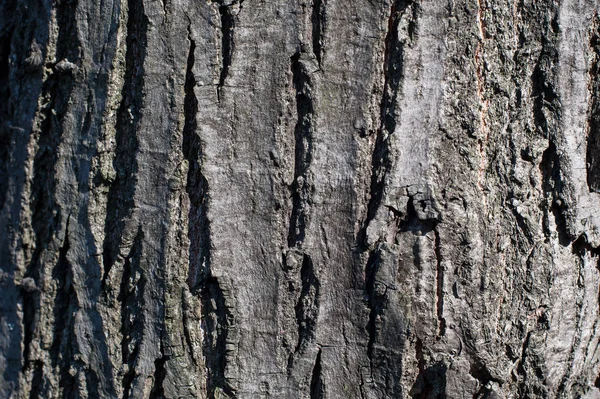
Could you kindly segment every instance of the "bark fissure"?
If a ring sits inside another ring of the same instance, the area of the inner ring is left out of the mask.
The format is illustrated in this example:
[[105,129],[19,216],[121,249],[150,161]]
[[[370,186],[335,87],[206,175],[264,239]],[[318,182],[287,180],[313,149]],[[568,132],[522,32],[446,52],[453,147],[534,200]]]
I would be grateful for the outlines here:
[[124,390],[124,398],[128,398],[132,383],[135,376],[135,371],[136,361],[142,341],[146,317],[143,309],[146,304],[145,297],[145,293],[147,281],[147,277],[141,267],[140,262],[143,250],[143,246],[144,234],[140,225],[130,251],[123,263],[123,271],[119,295],[117,299],[121,302],[121,331],[122,335],[121,346],[121,353],[122,363],[127,365],[129,371],[124,377],[122,382]]
[[50,349],[52,364],[56,367],[60,362],[61,358],[61,354],[65,348],[70,349],[69,341],[72,337],[68,334],[69,326],[72,322],[73,314],[77,306],[77,299],[73,283],[73,276],[72,267],[66,256],[70,248],[69,239],[69,226],[70,214],[66,220],[65,233],[62,246],[59,251],[59,256],[57,262],[52,271],[52,278],[58,282],[57,293],[55,300],[53,341]]
[[325,388],[323,379],[322,374],[322,362],[321,358],[322,354],[322,350],[320,348],[316,358],[314,367],[312,371],[311,383],[310,388],[310,399],[323,399],[325,394]]
[[216,390],[220,390],[230,396],[234,396],[234,392],[226,377],[227,359],[228,351],[227,346],[228,330],[233,320],[232,314],[227,306],[224,294],[219,282],[215,277],[210,276],[203,282],[201,290],[202,314],[202,319],[205,335],[205,339],[203,347],[207,371],[207,387],[209,398],[214,398]]
[[[214,397],[217,390],[221,390],[231,396],[235,395],[225,376],[228,352],[227,345],[228,329],[232,322],[233,317],[226,302],[225,294],[217,278],[212,275],[210,264],[211,258],[210,220],[208,219],[209,189],[208,182],[202,172],[202,162],[203,156],[202,145],[197,129],[198,100],[195,94],[196,79],[194,75],[195,54],[196,44],[188,27],[188,38],[190,45],[187,63],[184,104],[185,121],[184,122],[182,151],[188,162],[188,171],[186,188],[190,201],[188,235],[190,244],[189,253],[189,266],[187,283],[191,293],[200,296],[202,309],[202,326],[204,333],[203,351],[207,370],[207,390],[210,398]],[[190,339],[186,332],[186,340]]]
[[313,0],[311,20],[312,26],[312,50],[318,63],[319,67],[322,65],[323,48],[324,40],[324,32],[326,24],[325,1],[327,0]]
[[[149,399],[161,399],[165,397],[164,383],[167,373],[165,365],[169,357],[164,355],[154,361],[154,379],[152,389],[149,396]],[[161,347],[161,353],[162,351],[162,345]]]
[[444,317],[444,266],[442,262],[441,245],[440,235],[438,229],[433,229],[435,237],[434,250],[436,257],[436,283],[437,305],[438,331],[438,338],[445,336],[446,326],[446,321]]
[[[553,217],[560,244],[567,247],[574,239],[573,234],[569,231],[567,210],[562,193],[564,188],[564,184],[559,156],[556,145],[553,140],[550,140],[548,147],[543,153],[540,167],[543,178],[542,188],[549,201],[547,212],[547,217]],[[552,234],[546,221],[546,235]],[[523,227],[524,232],[528,231],[527,227]],[[517,217],[518,224],[521,219]]]
[[[8,190],[9,179],[8,175],[9,161],[9,153],[11,137],[15,128],[9,124],[10,116],[12,112],[9,100],[0,102],[0,120],[4,121],[0,125],[0,210],[3,209]],[[8,29],[4,32],[0,32],[0,98],[7,99],[11,97],[11,92],[9,82],[11,68],[9,58],[11,53],[12,31]]]
[[589,43],[590,51],[592,53],[591,64],[588,74],[589,83],[588,84],[589,96],[587,126],[587,147],[586,151],[587,181],[589,192],[600,192],[600,24],[598,14],[595,14],[592,24],[592,30]]
[[[57,208],[55,197],[57,182],[55,175],[57,165],[59,161],[59,148],[64,139],[63,120],[69,109],[69,103],[72,91],[75,85],[74,76],[58,73],[55,69],[43,83],[41,97],[45,99],[45,105],[38,109],[40,124],[37,145],[39,149],[35,156],[33,164],[33,178],[31,204],[32,208],[32,226],[35,237],[35,248],[25,275],[35,281],[39,281],[44,275],[43,255],[47,250],[60,223],[61,212]],[[56,54],[58,59],[66,59],[77,60],[79,56],[78,49],[80,44],[77,35],[77,22],[75,18],[76,2],[68,4],[62,4],[57,7],[56,15],[58,30]],[[40,306],[40,295],[33,293],[24,296],[24,315],[26,323],[24,334],[25,345],[23,357],[25,367],[29,359],[29,349]],[[63,315],[54,315],[60,318]]]
[[133,211],[138,168],[136,158],[139,147],[137,131],[144,99],[144,66],[146,54],[147,38],[147,33],[149,21],[145,14],[143,0],[128,0],[127,27],[124,82],[121,92],[121,102],[117,111],[116,130],[116,147],[113,165],[116,172],[115,181],[111,184],[108,194],[105,227],[105,237],[103,247],[103,256],[104,274],[102,283],[103,289],[109,274],[120,253],[120,248],[127,222]]
[[[404,57],[405,43],[399,39],[399,24],[407,9],[413,2],[402,0],[395,0],[392,4],[387,24],[387,30],[384,43],[383,66],[384,77],[382,97],[380,103],[380,125],[377,131],[375,144],[372,155],[371,166],[372,170],[369,200],[366,217],[358,237],[359,245],[366,247],[366,234],[368,225],[374,218],[383,200],[385,184],[388,174],[392,168],[393,158],[391,151],[389,137],[395,132],[397,121],[397,100],[402,88],[404,77]],[[413,14],[409,23],[413,31],[417,16]]]
[[314,341],[316,330],[319,306],[319,294],[320,284],[316,276],[312,260],[309,255],[304,254],[300,274],[302,285],[301,293],[295,308],[296,316],[298,327],[298,341],[296,349],[296,353],[303,351],[309,343]]
[[221,18],[221,67],[217,89],[217,97],[219,104],[222,99],[222,89],[229,74],[229,70],[231,65],[234,49],[234,39],[235,17],[232,11],[231,5],[219,5],[219,11]]
[[291,59],[291,69],[296,101],[297,121],[294,132],[295,137],[294,180],[292,187],[292,209],[289,226],[288,243],[289,247],[301,246],[304,239],[306,226],[308,221],[313,187],[309,173],[312,160],[313,146],[314,116],[314,105],[312,95],[313,88],[310,76],[301,59],[301,53],[296,53]]
[[207,217],[208,197],[208,183],[202,172],[202,151],[200,139],[197,132],[197,124],[198,102],[194,90],[196,85],[196,81],[193,71],[195,60],[196,43],[192,38],[188,27],[188,38],[190,45],[187,63],[184,104],[184,122],[182,151],[185,158],[188,162],[188,170],[186,188],[190,202],[188,234],[190,242],[190,252],[188,276],[188,285],[191,292],[196,292],[201,281],[205,279],[209,272],[210,240],[209,222]]
[[39,398],[42,393],[43,384],[44,380],[43,363],[42,361],[36,360],[34,363],[34,369],[33,367],[31,390],[29,395],[29,399],[35,399]]
[[375,294],[375,279],[377,270],[379,263],[379,251],[372,251],[366,265],[366,276],[365,283],[366,293],[368,298],[369,316],[367,327],[368,336],[367,349],[367,356],[369,360],[370,372],[372,378],[374,363],[374,347],[377,337],[377,324],[376,326],[377,317],[382,313],[382,297]]

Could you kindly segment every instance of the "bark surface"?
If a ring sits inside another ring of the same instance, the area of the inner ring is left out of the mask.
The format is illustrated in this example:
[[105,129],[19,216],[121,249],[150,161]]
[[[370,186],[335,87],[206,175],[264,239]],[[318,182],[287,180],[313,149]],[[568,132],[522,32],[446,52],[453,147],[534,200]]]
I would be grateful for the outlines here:
[[600,398],[599,304],[600,214],[600,19],[596,0],[515,1],[499,0],[2,0],[0,8],[0,398]]

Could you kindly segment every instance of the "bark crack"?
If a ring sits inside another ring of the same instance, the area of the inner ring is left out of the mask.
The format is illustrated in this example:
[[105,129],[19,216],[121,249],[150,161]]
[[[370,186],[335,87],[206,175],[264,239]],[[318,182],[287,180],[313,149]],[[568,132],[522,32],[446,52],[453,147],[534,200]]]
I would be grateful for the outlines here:
[[437,306],[438,330],[438,339],[445,335],[446,327],[446,321],[444,317],[444,266],[442,262],[440,235],[438,229],[433,229],[435,237],[435,245],[434,250],[437,264],[436,271]]
[[404,77],[404,59],[405,41],[399,39],[399,26],[402,19],[411,5],[413,9],[408,22],[409,38],[414,35],[416,27],[416,6],[412,1],[402,0],[395,0],[392,4],[387,23],[387,30],[384,43],[383,69],[384,73],[383,93],[380,104],[380,125],[377,131],[376,139],[371,161],[372,169],[369,200],[366,217],[358,237],[359,245],[366,249],[368,247],[367,240],[367,229],[370,223],[374,218],[383,200],[387,175],[391,171],[393,162],[389,138],[395,132],[397,121],[397,100],[402,88]]
[[105,235],[103,247],[103,260],[104,272],[102,280],[102,290],[106,292],[106,281],[119,255],[127,218],[131,216],[134,206],[134,195],[136,188],[137,161],[136,156],[139,145],[137,135],[137,128],[141,115],[141,110],[143,102],[144,76],[144,64],[146,55],[147,39],[147,32],[149,21],[145,14],[143,0],[128,0],[126,47],[124,83],[121,92],[121,102],[117,112],[115,131],[116,148],[113,165],[116,172],[116,176],[109,189],[106,208]]
[[222,97],[222,89],[229,74],[229,70],[231,65],[235,45],[234,40],[235,17],[232,11],[232,5],[224,4],[223,0],[217,2],[219,5],[218,9],[219,11],[221,22],[221,67],[217,89],[217,99],[220,104]]
[[310,75],[301,59],[301,53],[296,53],[291,59],[291,68],[293,84],[296,94],[297,122],[295,128],[295,148],[294,181],[292,185],[292,210],[290,220],[288,238],[288,244],[290,248],[297,246],[301,247],[304,240],[306,226],[308,222],[311,199],[313,188],[310,173],[310,166],[312,161],[314,120],[314,105],[312,95],[312,84]]
[[311,20],[312,26],[312,49],[320,69],[322,62],[323,51],[324,33],[326,23],[325,0],[313,0]]
[[312,373],[310,389],[310,399],[324,399],[325,389],[322,373],[322,367],[321,363],[322,349],[319,349],[316,359],[314,367]]
[[588,86],[589,96],[587,126],[587,147],[586,151],[587,181],[589,192],[600,192],[600,26],[599,15],[596,13],[593,18],[592,23],[592,31],[590,35],[589,45],[592,56],[588,76],[589,81]]

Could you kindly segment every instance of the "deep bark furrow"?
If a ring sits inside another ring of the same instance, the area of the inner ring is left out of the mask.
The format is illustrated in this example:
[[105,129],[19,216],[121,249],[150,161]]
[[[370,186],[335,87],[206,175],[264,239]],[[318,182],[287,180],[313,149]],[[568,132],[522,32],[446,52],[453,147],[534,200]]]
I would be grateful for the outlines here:
[[295,137],[294,160],[294,181],[292,185],[292,209],[289,226],[288,243],[289,247],[301,246],[305,236],[305,231],[309,216],[308,212],[311,200],[312,185],[309,171],[312,160],[313,146],[314,116],[314,106],[312,96],[312,85],[311,78],[301,58],[302,53],[296,53],[291,59],[292,82],[295,92],[297,121],[294,132]]
[[[143,310],[145,305],[145,292],[148,277],[146,275],[140,264],[140,260],[143,250],[143,246],[144,234],[140,225],[129,253],[124,260],[123,265],[123,271],[119,295],[117,299],[121,302],[121,332],[122,336],[121,345],[121,358],[122,364],[126,365],[131,372],[134,372],[137,358],[143,337],[144,327],[147,323],[147,321]],[[129,377],[123,378],[123,387],[127,389],[127,385],[131,384]]]
[[322,62],[323,50],[324,32],[326,25],[326,12],[325,10],[326,0],[313,0],[311,20],[312,26],[312,50],[320,68]]
[[591,192],[600,192],[600,23],[598,14],[596,13],[593,18],[589,44],[591,55],[591,66],[588,73],[589,77],[588,90],[590,91],[587,122],[587,147],[586,154],[587,176],[587,183],[588,187]]
[[208,183],[202,173],[202,150],[200,140],[197,131],[197,125],[198,101],[194,92],[196,81],[193,71],[194,65],[196,44],[189,34],[190,45],[187,63],[184,104],[184,123],[182,152],[188,163],[188,171],[186,187],[190,202],[188,235],[190,242],[190,252],[188,278],[188,285],[191,292],[195,293],[203,280],[207,278],[209,272],[210,250],[210,235],[209,222],[207,217],[208,195]]
[[[154,360],[154,380],[152,388],[148,399],[161,399],[165,397],[165,393],[163,384],[165,380],[167,371],[166,372],[165,365],[168,357],[163,354],[161,358]],[[161,345],[161,353],[162,351],[162,347]]]
[[[403,0],[393,0],[387,24],[383,57],[383,68],[384,76],[382,89],[383,91],[380,103],[380,122],[372,155],[371,166],[372,170],[369,200],[366,218],[358,235],[358,242],[360,246],[367,248],[366,238],[367,228],[382,203],[387,176],[392,167],[393,162],[389,138],[395,132],[397,121],[397,103],[398,97],[401,93],[404,74],[403,60],[405,43],[399,40],[398,32],[400,21],[411,2]],[[410,19],[409,26],[415,25],[416,21]]]
[[[210,222],[207,215],[208,211],[209,192],[208,181],[202,173],[202,149],[197,130],[198,99],[195,94],[196,79],[194,75],[195,53],[196,45],[188,31],[188,38],[190,45],[187,62],[184,103],[183,154],[188,161],[188,171],[186,187],[190,202],[188,236],[190,241],[189,258],[189,268],[187,282],[191,293],[200,296],[202,309],[202,321],[205,333],[203,345],[203,350],[207,372],[207,389],[209,397],[214,397],[217,389],[229,394],[233,392],[226,379],[225,374],[227,359],[227,338],[232,316],[226,303],[226,298],[218,280],[211,274],[211,253]],[[228,64],[223,64],[223,68],[228,68]],[[186,341],[190,337],[186,334]],[[228,10],[229,17],[233,18]]]
[[[41,98],[48,99],[45,107],[38,110],[40,123],[37,145],[40,150],[36,154],[33,164],[32,217],[32,226],[36,242],[31,261],[27,269],[26,276],[36,282],[42,281],[46,272],[42,259],[52,242],[52,238],[61,222],[62,215],[56,202],[55,195],[57,184],[55,175],[59,157],[59,148],[64,138],[63,120],[68,111],[71,94],[75,84],[74,77],[69,73],[63,73],[55,68],[43,83]],[[56,13],[58,32],[56,40],[56,55],[59,60],[70,58],[76,62],[79,55],[75,50],[79,44],[77,37],[77,23],[74,16],[76,3],[58,5]],[[26,293],[23,299],[25,328],[24,333],[24,369],[29,361],[29,348],[36,325],[35,321],[39,319],[40,295],[35,293]],[[64,245],[59,254],[59,262],[62,253]]]
[[369,315],[368,323],[366,327],[368,333],[367,350],[367,356],[369,360],[370,372],[372,377],[374,365],[374,347],[377,337],[377,330],[376,321],[382,310],[380,301],[375,294],[375,280],[379,259],[379,252],[377,250],[371,252],[367,261],[366,266],[365,288],[368,299]]
[[[0,103],[0,118],[3,122],[0,125],[0,209],[3,209],[8,191],[9,175],[8,177],[10,138],[15,128],[7,122],[10,120],[10,109],[8,100]],[[11,27],[5,27],[0,33],[0,98],[10,98],[11,92],[9,82],[11,69],[9,59],[11,53],[12,31]]]
[[325,389],[323,379],[321,374],[322,372],[321,358],[322,354],[322,349],[319,349],[312,372],[311,382],[310,387],[310,399],[323,399],[324,397]]
[[437,302],[436,307],[438,322],[438,337],[441,337],[445,335],[446,325],[446,321],[444,317],[444,266],[442,262],[441,245],[440,235],[438,230],[436,227],[433,231],[435,236],[434,249],[437,264],[436,265],[436,286]]
[[295,308],[298,327],[298,342],[295,351],[297,353],[303,351],[309,343],[314,341],[316,330],[319,307],[319,282],[315,273],[313,262],[309,255],[304,254],[300,274],[302,285],[300,296]]
[[230,66],[231,66],[234,49],[234,40],[235,16],[233,15],[231,5],[224,5],[222,0],[219,3],[219,11],[221,18],[221,67],[217,89],[218,102],[221,102],[222,96],[221,92],[229,73]]
[[204,339],[203,348],[207,371],[207,389],[209,398],[214,398],[217,391],[222,391],[232,397],[233,391],[225,375],[226,371],[228,354],[227,347],[228,330],[232,321],[232,316],[227,306],[224,294],[217,279],[211,276],[203,282],[201,290],[202,300],[202,308],[204,328],[206,335]]
[[137,180],[136,175],[138,167],[135,154],[139,151],[138,134],[137,129],[143,106],[144,77],[144,63],[146,54],[148,19],[145,15],[143,0],[128,0],[126,48],[124,83],[121,92],[121,103],[117,112],[116,127],[116,146],[113,164],[116,174],[115,181],[111,184],[108,194],[103,255],[104,272],[103,281],[103,286],[120,253],[120,248],[128,217],[132,215]]
[[51,359],[53,366],[59,364],[60,355],[65,348],[65,331],[67,331],[71,321],[73,313],[77,307],[75,290],[73,284],[72,267],[67,258],[67,254],[70,248],[69,239],[69,225],[70,215],[68,215],[66,224],[63,243],[59,251],[58,261],[52,270],[52,278],[58,282],[58,287],[57,294],[54,301],[54,322],[53,341],[50,349]]

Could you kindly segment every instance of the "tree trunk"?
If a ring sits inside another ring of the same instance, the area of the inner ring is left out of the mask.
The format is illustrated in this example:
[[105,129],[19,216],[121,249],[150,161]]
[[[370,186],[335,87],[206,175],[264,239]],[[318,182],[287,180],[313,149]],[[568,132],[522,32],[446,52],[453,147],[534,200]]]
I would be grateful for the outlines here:
[[0,398],[600,398],[599,304],[600,212],[600,22],[595,1],[421,0],[102,0],[3,0],[0,4]]

